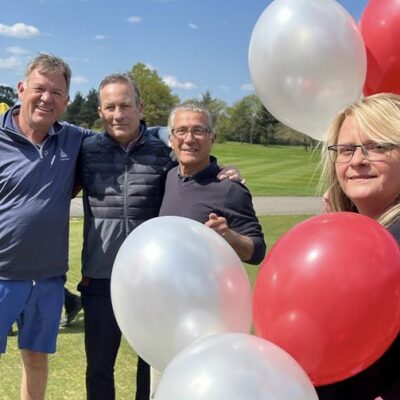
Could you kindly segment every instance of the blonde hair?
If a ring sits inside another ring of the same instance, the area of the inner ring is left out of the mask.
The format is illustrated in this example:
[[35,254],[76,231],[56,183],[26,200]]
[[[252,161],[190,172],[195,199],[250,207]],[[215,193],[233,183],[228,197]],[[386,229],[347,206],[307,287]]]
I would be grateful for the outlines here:
[[[361,131],[372,141],[379,143],[390,143],[400,147],[400,96],[392,93],[381,93],[362,98],[340,112],[336,116],[330,125],[325,138],[322,151],[322,170],[320,182],[320,188],[327,187],[329,192],[329,200],[332,211],[350,211],[357,212],[356,208],[349,197],[347,197],[340,186],[335,169],[335,165],[329,158],[328,146],[337,144],[340,130],[346,118],[351,116]],[[387,226],[394,222],[400,215],[400,187],[399,189],[399,195],[394,205],[384,212],[377,220],[383,225]]]

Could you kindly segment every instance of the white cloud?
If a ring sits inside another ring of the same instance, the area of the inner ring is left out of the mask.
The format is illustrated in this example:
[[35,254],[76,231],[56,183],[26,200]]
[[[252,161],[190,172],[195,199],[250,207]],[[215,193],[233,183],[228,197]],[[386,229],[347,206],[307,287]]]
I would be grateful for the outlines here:
[[15,55],[22,55],[29,54],[30,52],[29,50],[16,46],[10,46],[12,47],[7,47],[6,50],[8,52]]
[[250,83],[246,83],[248,84],[243,84],[239,87],[243,90],[246,91],[252,91],[254,90],[254,86]]
[[196,24],[189,22],[188,25],[189,28],[192,29],[199,29],[199,26]]
[[185,82],[183,83],[179,82],[177,78],[173,76],[169,75],[167,75],[162,78],[165,84],[174,89],[176,88],[181,89],[189,90],[197,88],[196,87],[196,85],[190,82]]
[[79,85],[82,84],[88,83],[88,79],[84,78],[86,77],[81,76],[77,75],[79,76],[73,76],[71,80],[72,83],[75,84]]
[[105,35],[99,34],[95,34],[97,35],[93,38],[96,40],[103,40],[107,38],[107,36]]
[[0,58],[0,69],[17,69],[21,68],[21,62],[17,57],[13,56],[6,58]]
[[142,17],[138,16],[131,16],[127,18],[127,22],[134,23],[140,23],[142,21]]
[[36,27],[22,23],[16,23],[15,25],[9,26],[2,24],[0,24],[0,35],[5,36],[13,37],[16,38],[27,39],[35,37],[41,34],[40,33],[40,32]]

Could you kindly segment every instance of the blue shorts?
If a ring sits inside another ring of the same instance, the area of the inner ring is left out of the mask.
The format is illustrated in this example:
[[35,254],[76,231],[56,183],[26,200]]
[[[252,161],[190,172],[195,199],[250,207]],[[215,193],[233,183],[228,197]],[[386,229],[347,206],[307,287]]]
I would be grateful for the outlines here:
[[5,353],[7,341],[7,335],[13,323],[16,321],[18,326],[18,344],[20,349],[26,349],[37,352],[52,353],[56,352],[56,342],[64,299],[64,281],[63,277],[56,277],[43,280],[33,281],[0,280],[0,353]]

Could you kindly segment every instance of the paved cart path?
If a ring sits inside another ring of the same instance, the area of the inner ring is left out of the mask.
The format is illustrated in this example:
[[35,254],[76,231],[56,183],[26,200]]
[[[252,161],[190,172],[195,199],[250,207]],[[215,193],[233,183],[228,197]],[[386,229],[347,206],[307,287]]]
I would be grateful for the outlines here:
[[[280,215],[303,214],[320,214],[322,206],[322,201],[320,197],[261,197],[253,196],[253,202],[257,215]],[[71,201],[71,217],[79,217],[83,216],[83,211],[81,198],[76,198]]]

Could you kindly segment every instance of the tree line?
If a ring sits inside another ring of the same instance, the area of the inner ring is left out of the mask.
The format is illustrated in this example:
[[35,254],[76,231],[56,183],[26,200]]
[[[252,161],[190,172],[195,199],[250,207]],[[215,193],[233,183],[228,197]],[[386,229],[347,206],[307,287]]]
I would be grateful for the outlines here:
[[[249,95],[244,97],[230,106],[224,101],[213,97],[211,92],[207,90],[198,98],[192,98],[184,101],[194,101],[204,104],[210,111],[214,117],[218,142],[231,141],[259,144],[267,146],[274,145],[294,145],[303,146],[307,151],[316,145],[317,141],[303,134],[290,129],[275,119],[262,104],[256,95]],[[141,63],[136,63],[128,73],[138,84],[141,94],[144,107],[144,117],[148,126],[167,125],[169,112],[173,107],[181,102],[180,98],[172,93],[171,89],[162,79],[155,70],[150,69]],[[62,117],[65,121],[84,127],[96,130],[102,130],[102,124],[98,114],[98,99],[97,90],[92,88],[85,97],[80,92],[76,93],[74,98],[67,107]],[[16,102],[18,97],[14,89],[7,86],[0,86],[0,102],[4,102],[11,106]]]

